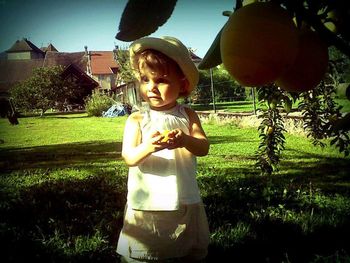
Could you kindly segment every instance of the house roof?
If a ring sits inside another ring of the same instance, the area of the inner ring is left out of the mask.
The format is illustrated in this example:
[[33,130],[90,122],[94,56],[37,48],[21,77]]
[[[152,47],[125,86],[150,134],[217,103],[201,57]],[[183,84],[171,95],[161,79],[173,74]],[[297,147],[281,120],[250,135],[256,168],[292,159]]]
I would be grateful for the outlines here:
[[91,60],[91,73],[94,75],[112,74],[117,71],[115,70],[119,67],[118,66],[117,62],[114,60],[114,56],[113,51],[93,51],[89,52]]
[[47,47],[43,47],[40,49],[44,52],[50,51],[57,52],[59,51],[50,43]]
[[32,51],[38,53],[44,54],[45,53],[41,50],[31,42],[27,39],[25,38],[21,40],[18,40],[13,44],[11,48],[6,51],[8,53],[24,52],[28,51]]
[[62,77],[66,77],[70,74],[72,74],[78,77],[79,79],[79,83],[89,87],[92,89],[98,87],[99,85],[99,83],[97,82],[89,76],[82,70],[77,66],[75,64],[71,64],[67,66],[62,73]]
[[46,53],[45,60],[43,66],[48,67],[52,66],[61,65],[65,67],[71,65],[69,64],[73,64],[77,66],[80,70],[85,71],[86,71],[87,65],[87,59],[85,56],[85,52],[75,52],[71,53],[61,52],[47,51]]
[[202,58],[201,58],[194,53],[193,51],[189,50],[190,56],[192,60],[192,61],[196,63],[197,62],[201,62],[202,60]]

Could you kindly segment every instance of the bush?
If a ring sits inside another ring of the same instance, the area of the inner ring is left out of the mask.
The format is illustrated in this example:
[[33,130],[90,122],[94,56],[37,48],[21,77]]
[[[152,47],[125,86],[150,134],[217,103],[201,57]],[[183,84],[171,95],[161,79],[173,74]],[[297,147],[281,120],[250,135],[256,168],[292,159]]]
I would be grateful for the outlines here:
[[114,103],[112,98],[107,95],[102,93],[98,91],[93,91],[92,95],[88,97],[85,101],[85,108],[88,115],[89,116],[102,116],[103,112],[108,110],[113,104]]

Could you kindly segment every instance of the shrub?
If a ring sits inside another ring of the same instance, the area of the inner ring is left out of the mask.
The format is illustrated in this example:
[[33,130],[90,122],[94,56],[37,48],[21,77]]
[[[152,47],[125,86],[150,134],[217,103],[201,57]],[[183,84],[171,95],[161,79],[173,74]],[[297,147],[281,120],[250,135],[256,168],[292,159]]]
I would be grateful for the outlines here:
[[98,91],[93,91],[92,95],[88,97],[85,101],[85,108],[88,115],[89,116],[102,116],[102,113],[107,110],[112,106],[114,102],[112,98],[107,95],[102,93]]

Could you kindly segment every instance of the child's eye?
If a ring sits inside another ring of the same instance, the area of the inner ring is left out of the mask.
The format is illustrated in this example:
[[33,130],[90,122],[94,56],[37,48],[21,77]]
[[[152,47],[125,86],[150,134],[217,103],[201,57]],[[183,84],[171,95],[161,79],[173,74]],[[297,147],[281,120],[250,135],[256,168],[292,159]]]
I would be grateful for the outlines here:
[[164,84],[168,83],[168,80],[165,78],[158,78],[157,81],[157,83],[163,83]]
[[141,82],[147,83],[149,80],[146,76],[142,76],[141,78]]

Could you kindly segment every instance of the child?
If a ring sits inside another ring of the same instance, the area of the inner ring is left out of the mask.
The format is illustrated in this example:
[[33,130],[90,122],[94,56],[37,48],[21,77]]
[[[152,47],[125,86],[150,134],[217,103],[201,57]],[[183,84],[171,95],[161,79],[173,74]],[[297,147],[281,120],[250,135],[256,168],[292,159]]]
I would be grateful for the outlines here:
[[206,257],[209,240],[209,229],[206,215],[199,191],[196,179],[196,156],[206,156],[209,149],[209,143],[198,117],[194,111],[177,103],[179,97],[189,95],[198,82],[198,71],[191,59],[188,50],[178,39],[170,37],[156,38],[147,37],[135,41],[130,47],[130,57],[132,66],[137,73],[140,93],[143,98],[149,105],[149,109],[131,114],[127,120],[124,133],[122,155],[129,167],[127,204],[125,209],[124,224],[119,238],[117,251],[122,257],[122,262],[168,262],[172,259],[178,262],[196,262],[202,260]]

